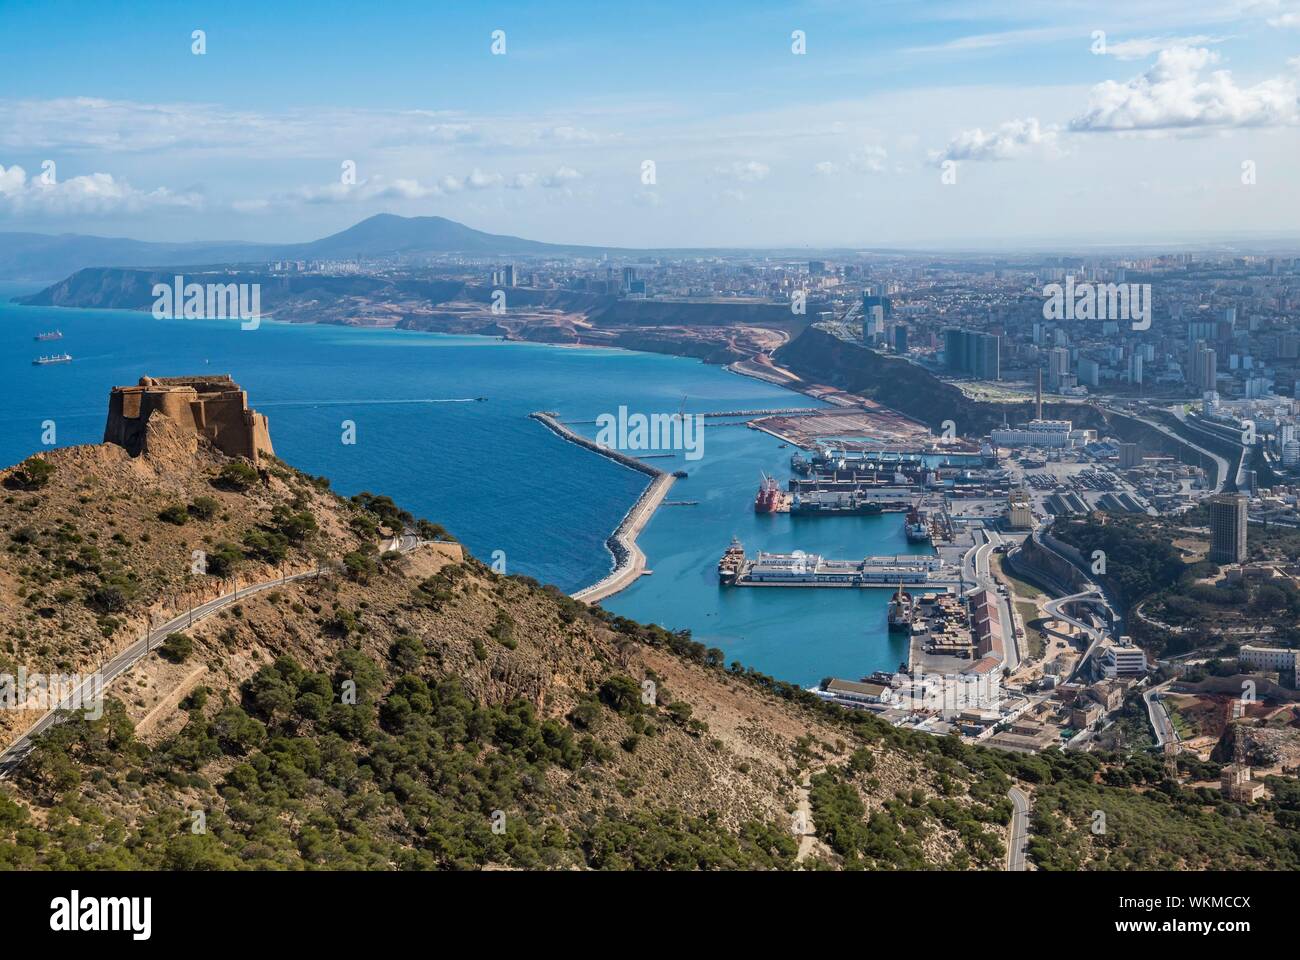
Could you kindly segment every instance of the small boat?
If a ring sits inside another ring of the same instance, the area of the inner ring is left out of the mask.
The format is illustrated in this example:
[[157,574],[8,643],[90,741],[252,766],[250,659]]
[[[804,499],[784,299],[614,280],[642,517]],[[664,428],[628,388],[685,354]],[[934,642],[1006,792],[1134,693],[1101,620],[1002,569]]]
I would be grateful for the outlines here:
[[62,331],[57,330],[38,333],[33,339],[39,342],[44,342],[61,340],[63,337]]
[[73,357],[69,354],[59,354],[40,357],[32,361],[33,365],[47,365],[72,362]]

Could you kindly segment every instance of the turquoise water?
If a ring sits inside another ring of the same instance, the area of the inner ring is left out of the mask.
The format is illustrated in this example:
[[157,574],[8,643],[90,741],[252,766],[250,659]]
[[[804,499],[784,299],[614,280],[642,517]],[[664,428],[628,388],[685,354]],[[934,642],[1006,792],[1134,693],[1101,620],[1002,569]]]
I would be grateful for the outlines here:
[[[19,307],[6,301],[34,285],[0,284],[0,335],[5,369],[0,398],[0,463],[14,463],[40,448],[43,420],[55,421],[58,446],[101,441],[109,387],[151,376],[229,372],[249,392],[251,405],[268,415],[277,455],[302,470],[327,476],[343,495],[365,490],[386,493],[415,514],[443,524],[484,561],[503,550],[508,572],[526,574],[569,591],[601,578],[611,565],[603,542],[645,486],[645,477],[561,440],[526,415],[538,409],[555,410],[567,421],[590,421],[625,404],[631,412],[676,413],[685,394],[688,412],[816,405],[805,397],[689,359],[627,352],[502,343],[489,338],[265,323],[256,331],[242,331],[236,321],[157,321],[144,313]],[[802,550],[838,557],[909,551],[898,516],[802,519],[754,515],[752,501],[762,470],[786,479],[791,448],[742,425],[710,425],[700,460],[653,459],[657,467],[690,473],[670,490],[669,500],[699,500],[698,506],[663,506],[640,538],[653,574],[604,604],[620,614],[678,629],[763,672],[806,685],[829,675],[852,677],[896,666],[906,651],[885,629],[886,590],[719,589],[715,563],[734,535],[751,550]],[[76,358],[69,364],[35,368],[33,357],[65,350]],[[58,326],[66,336],[58,343],[35,343],[34,334]],[[356,423],[356,445],[341,443],[345,419]],[[594,437],[595,423],[572,423],[575,429]]]

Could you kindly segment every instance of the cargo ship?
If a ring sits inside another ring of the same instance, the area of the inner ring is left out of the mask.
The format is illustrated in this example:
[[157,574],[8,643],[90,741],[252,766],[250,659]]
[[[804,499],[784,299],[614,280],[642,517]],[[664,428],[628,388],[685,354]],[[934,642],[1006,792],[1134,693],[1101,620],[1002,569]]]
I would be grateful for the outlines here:
[[754,500],[754,509],[756,513],[775,513],[780,512],[783,502],[783,497],[777,480],[762,473],[762,481]]
[[898,590],[891,600],[888,607],[888,630],[896,632],[910,632],[915,614],[915,602],[913,597],[903,589],[903,585],[900,581]]
[[868,516],[881,514],[884,508],[879,501],[867,499],[858,495],[856,491],[847,493],[823,492],[796,493],[793,497],[790,508],[790,514],[801,516]]
[[928,543],[932,540],[930,525],[927,517],[924,512],[914,506],[907,511],[904,520],[904,530],[907,541],[914,543]]
[[42,342],[62,340],[63,336],[62,332],[57,329],[53,331],[39,333],[33,338],[37,341]]
[[40,357],[32,361],[33,365],[45,365],[71,362],[73,358],[70,354],[66,353]]
[[743,546],[739,540],[733,537],[731,543],[718,563],[718,573],[720,582],[726,584],[734,583],[742,568],[746,558]]

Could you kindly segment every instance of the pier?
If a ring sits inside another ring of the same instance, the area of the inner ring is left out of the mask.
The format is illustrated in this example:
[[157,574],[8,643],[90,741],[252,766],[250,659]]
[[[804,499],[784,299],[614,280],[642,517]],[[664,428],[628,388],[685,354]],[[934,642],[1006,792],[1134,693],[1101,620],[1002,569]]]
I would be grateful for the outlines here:
[[529,416],[541,423],[561,438],[651,477],[651,481],[608,539],[606,545],[614,560],[613,568],[606,577],[572,594],[573,598],[588,604],[594,604],[621,591],[645,573],[645,556],[637,544],[638,537],[664,499],[675,480],[673,475],[635,458],[601,445],[576,433],[559,421],[553,413],[535,412]]
[[960,587],[960,571],[936,555],[869,556],[859,560],[834,560],[797,551],[789,554],[759,552],[754,560],[748,559],[739,544],[734,542],[719,563],[719,578],[722,585],[742,587],[871,588],[900,589],[903,584],[914,588],[953,592]]

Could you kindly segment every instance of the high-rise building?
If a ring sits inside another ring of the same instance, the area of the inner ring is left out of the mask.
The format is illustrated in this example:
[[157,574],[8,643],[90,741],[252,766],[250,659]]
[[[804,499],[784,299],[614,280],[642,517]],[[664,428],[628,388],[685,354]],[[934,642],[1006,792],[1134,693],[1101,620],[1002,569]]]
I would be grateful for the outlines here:
[[1129,358],[1128,365],[1128,380],[1130,384],[1139,385],[1143,383],[1143,354],[1134,352]]
[[1137,443],[1127,442],[1121,442],[1119,445],[1119,456],[1118,465],[1120,469],[1130,469],[1141,465],[1142,461],[1138,445]]
[[945,331],[945,362],[949,369],[965,373],[982,380],[999,380],[1000,376],[1001,339],[1000,335],[950,328]]
[[1239,564],[1245,561],[1247,546],[1248,498],[1242,493],[1222,495],[1210,498],[1208,503],[1211,546],[1208,557],[1211,562],[1222,564]]
[[1049,388],[1057,390],[1061,389],[1063,377],[1069,373],[1069,350],[1064,347],[1055,347],[1048,352],[1049,367],[1048,376]]
[[893,346],[895,353],[901,355],[905,355],[908,351],[908,329],[905,324],[899,323],[894,326]]
[[1215,350],[1205,345],[1204,341],[1198,341],[1192,351],[1189,374],[1187,378],[1188,384],[1199,392],[1215,390],[1217,381],[1217,355]]

